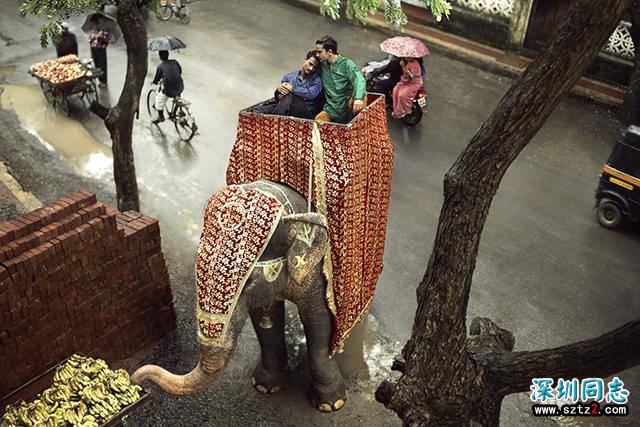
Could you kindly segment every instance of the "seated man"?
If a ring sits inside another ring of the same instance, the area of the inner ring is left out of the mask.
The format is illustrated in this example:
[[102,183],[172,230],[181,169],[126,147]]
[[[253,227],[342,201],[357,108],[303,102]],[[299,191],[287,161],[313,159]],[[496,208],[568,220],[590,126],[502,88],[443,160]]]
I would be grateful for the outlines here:
[[169,60],[169,55],[168,51],[159,51],[159,56],[163,63],[158,65],[153,82],[154,85],[162,81],[163,85],[163,89],[156,94],[155,107],[158,112],[158,118],[152,121],[156,124],[165,120],[164,113],[164,109],[169,97],[173,98],[178,96],[183,92],[184,88],[183,81],[181,76],[182,70],[180,64],[175,60]]
[[317,71],[320,61],[316,58],[314,50],[307,53],[301,69],[293,71],[284,75],[281,81],[281,85],[276,89],[275,100],[271,102],[254,107],[251,111],[255,113],[266,114],[286,115],[301,118],[312,119],[320,110],[319,100],[323,88],[321,78]]
[[316,53],[321,62],[320,72],[325,92],[326,102],[321,112],[314,118],[319,121],[328,121],[340,123],[349,123],[353,117],[365,108],[366,94],[366,82],[360,70],[351,59],[338,54],[338,42],[328,35],[316,41]]

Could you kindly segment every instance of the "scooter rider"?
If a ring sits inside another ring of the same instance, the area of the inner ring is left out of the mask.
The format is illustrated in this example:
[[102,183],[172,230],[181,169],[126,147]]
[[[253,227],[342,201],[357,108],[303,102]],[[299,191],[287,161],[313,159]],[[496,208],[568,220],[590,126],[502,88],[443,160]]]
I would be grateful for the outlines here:
[[373,91],[385,94],[388,102],[391,103],[391,93],[396,84],[400,81],[403,71],[399,58],[389,54],[390,61],[385,66],[378,69],[374,69],[368,74],[367,79],[372,79],[382,74],[389,73],[389,78],[376,81]]

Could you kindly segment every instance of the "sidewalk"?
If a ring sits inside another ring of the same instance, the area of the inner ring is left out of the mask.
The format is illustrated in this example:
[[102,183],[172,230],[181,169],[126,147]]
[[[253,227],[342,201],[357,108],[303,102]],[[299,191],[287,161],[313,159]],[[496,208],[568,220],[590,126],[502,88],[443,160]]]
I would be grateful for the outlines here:
[[[445,52],[459,59],[467,61],[491,71],[512,76],[518,76],[533,59],[510,52],[487,46],[456,35],[448,33],[410,21],[405,27],[405,34],[423,40],[428,43],[430,47],[436,46],[445,50]],[[621,106],[624,98],[624,89],[586,77],[581,77],[571,92],[613,106]],[[367,19],[369,25],[381,31],[391,34],[399,34],[386,23],[382,14],[379,13]],[[286,0],[290,3],[319,14],[320,1],[315,0]]]
[[27,213],[42,206],[42,203],[31,193],[24,191],[20,185],[10,173],[5,164],[0,161],[0,199],[4,202],[15,205],[20,213]]

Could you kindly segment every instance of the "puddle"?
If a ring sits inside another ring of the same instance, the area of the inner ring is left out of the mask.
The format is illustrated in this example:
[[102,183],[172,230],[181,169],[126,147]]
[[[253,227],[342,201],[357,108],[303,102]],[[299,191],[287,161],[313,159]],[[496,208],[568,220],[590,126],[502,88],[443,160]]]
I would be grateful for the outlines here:
[[[109,178],[112,174],[112,156],[110,148],[99,142],[77,121],[57,111],[46,101],[39,86],[31,85],[4,85],[0,94],[0,108],[14,110],[18,116],[23,127],[29,132],[37,137],[49,149],[57,152],[71,163],[81,175],[99,179]],[[2,69],[0,69],[0,82],[2,79]]]
[[[361,359],[357,353],[349,355],[345,354],[351,351],[347,343],[345,352],[336,356],[344,360],[338,360],[343,375],[353,376],[355,380],[367,380],[364,382],[377,384],[382,380],[392,376],[391,365],[395,356],[399,355],[403,345],[399,342],[392,342],[384,337],[381,333],[378,321],[373,315],[368,314],[364,330],[359,334],[353,332],[349,339],[361,340],[363,348],[364,358],[366,365],[365,372],[362,372]],[[303,358],[306,354],[306,341],[302,324],[299,318],[296,305],[285,300],[285,340],[288,349],[289,367],[295,370],[304,366],[306,362]],[[352,343],[352,349],[358,347],[358,343]],[[350,357],[352,361],[344,361]]]
[[1,66],[0,69],[0,83],[2,83],[6,81],[10,76],[14,74],[16,70],[16,66]]

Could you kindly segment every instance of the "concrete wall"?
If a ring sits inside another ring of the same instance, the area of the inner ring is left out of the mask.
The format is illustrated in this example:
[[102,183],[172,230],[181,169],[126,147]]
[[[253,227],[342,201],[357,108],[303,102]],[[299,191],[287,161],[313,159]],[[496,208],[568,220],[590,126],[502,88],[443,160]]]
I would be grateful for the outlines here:
[[129,358],[151,346],[176,327],[168,273],[161,250],[159,225],[157,220],[132,211],[121,213],[98,202],[94,194],[82,190],[8,222],[0,223],[0,398],[75,352],[106,359],[109,364]]
[[422,24],[426,24],[437,29],[454,34],[492,46],[499,48],[504,48],[508,46],[511,38],[510,33],[510,18],[504,15],[495,14],[491,15],[478,12],[465,7],[462,7],[454,3],[452,5],[451,19],[443,18],[440,22],[436,22],[431,13],[426,10],[424,1],[420,0],[407,0],[402,2],[404,10],[408,17],[410,22],[414,22]]

